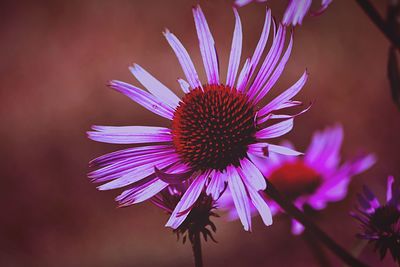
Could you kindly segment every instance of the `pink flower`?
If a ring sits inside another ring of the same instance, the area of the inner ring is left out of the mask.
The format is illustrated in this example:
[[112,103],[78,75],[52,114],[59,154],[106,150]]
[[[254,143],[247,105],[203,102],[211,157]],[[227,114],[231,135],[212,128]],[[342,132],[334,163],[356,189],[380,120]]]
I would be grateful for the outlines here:
[[[252,157],[252,161],[257,165],[264,175],[280,192],[293,201],[295,205],[301,210],[306,204],[317,210],[324,209],[328,202],[334,202],[342,200],[346,196],[348,185],[352,176],[356,175],[370,168],[375,163],[375,158],[372,154],[359,156],[340,165],[340,157],[339,152],[341,147],[343,136],[343,131],[341,126],[338,125],[314,134],[311,142],[304,156],[299,157],[295,157],[288,155],[281,155],[274,153],[269,153],[268,158]],[[292,222],[292,230],[293,234],[299,234],[303,232],[304,228],[299,222],[293,219]],[[271,200],[267,200],[271,209],[273,214],[282,212],[277,204]],[[231,203],[227,194],[220,201],[221,207],[232,207]],[[231,218],[237,218],[236,211],[231,210],[230,214]],[[284,146],[293,149],[293,146],[289,143],[285,143]]]
[[[290,25],[296,26],[297,24],[301,25],[303,20],[305,16],[309,13],[312,2],[312,0],[289,0],[289,3],[284,14],[282,21],[284,25]],[[320,9],[315,12],[312,12],[313,15],[318,15],[322,13],[329,5],[334,0],[322,0]],[[254,1],[255,0],[236,0],[234,4],[240,7]],[[266,2],[263,0],[258,0],[258,2]]]
[[[130,84],[115,80],[110,82],[110,87],[124,94],[142,106],[166,119],[170,122],[170,127],[138,126],[113,127],[109,126],[93,126],[93,131],[88,132],[89,138],[96,141],[117,144],[134,144],[135,147],[115,152],[99,157],[90,163],[98,168],[88,175],[94,182],[103,183],[98,189],[107,190],[128,187],[116,198],[122,207],[142,202],[151,198],[170,186],[190,181],[185,192],[173,211],[166,225],[175,229],[181,225],[200,196],[204,193],[217,200],[227,186],[232,194],[233,201],[245,230],[251,230],[250,206],[254,205],[267,225],[272,224],[272,215],[260,192],[266,188],[266,181],[250,158],[261,149],[268,147],[273,153],[300,154],[288,148],[267,143],[269,139],[281,136],[292,130],[295,115],[278,115],[275,111],[302,104],[292,99],[305,85],[308,75],[305,71],[297,82],[266,105],[259,107],[260,101],[274,86],[283,71],[291,53],[293,38],[291,34],[288,46],[284,49],[286,29],[283,25],[276,26],[271,17],[271,12],[267,10],[264,26],[258,43],[252,56],[247,58],[240,70],[242,47],[242,27],[238,12],[234,9],[236,19],[226,79],[221,78],[218,58],[213,37],[200,6],[192,8],[207,81],[201,82],[194,65],[187,51],[177,37],[167,29],[163,34],[175,53],[187,80],[177,79],[184,94],[181,98],[137,64],[129,69],[147,91]],[[272,45],[265,58],[261,60],[270,34]]]
[[378,250],[380,255],[381,261],[385,256],[389,250],[394,261],[400,264],[400,188],[398,183],[395,183],[393,176],[389,176],[387,180],[386,204],[381,204],[375,195],[366,187],[364,187],[363,194],[359,194],[358,197],[359,202],[358,213],[352,213],[352,216],[356,218],[361,224],[362,232],[357,235],[360,239],[368,240],[371,243],[375,243],[375,250]]

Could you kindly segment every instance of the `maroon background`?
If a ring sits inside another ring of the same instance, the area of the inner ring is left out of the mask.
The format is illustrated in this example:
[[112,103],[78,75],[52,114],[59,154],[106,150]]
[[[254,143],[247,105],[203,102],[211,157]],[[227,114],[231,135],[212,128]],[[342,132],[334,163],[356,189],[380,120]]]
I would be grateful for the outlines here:
[[[86,177],[88,161],[98,155],[124,147],[97,143],[87,139],[85,135],[91,124],[118,125],[150,125],[169,126],[167,122],[105,86],[108,79],[118,79],[138,85],[126,67],[135,62],[142,65],[178,94],[182,94],[176,82],[176,77],[183,77],[179,64],[161,33],[166,26],[181,38],[204,78],[190,7],[197,1],[103,1],[12,1],[0,3],[0,103],[1,173],[0,266],[192,266],[190,246],[177,242],[170,229],[164,228],[167,216],[149,203],[118,210],[113,199],[119,191],[98,192]],[[307,17],[303,26],[295,29],[294,49],[288,65],[272,95],[276,94],[298,79],[306,66],[311,76],[299,98],[307,102],[316,100],[311,110],[297,119],[294,131],[286,136],[302,150],[306,147],[314,130],[340,121],[345,128],[344,159],[360,150],[375,152],[380,161],[370,171],[355,178],[345,201],[332,204],[313,219],[341,244],[350,250],[358,241],[353,237],[359,226],[347,213],[355,206],[355,194],[365,182],[383,199],[387,174],[393,174],[400,178],[399,159],[400,113],[391,101],[386,76],[388,42],[353,1],[337,1],[320,17]],[[264,227],[256,217],[253,234],[244,232],[239,222],[226,223],[223,219],[216,219],[218,244],[209,243],[204,246],[205,266],[312,266],[317,264],[303,238],[290,235],[287,218],[279,217],[271,227]],[[232,1],[206,0],[201,2],[217,44],[222,72],[225,76],[233,27]],[[257,42],[264,18],[264,4],[252,4],[240,9],[244,32],[244,56],[250,56]],[[372,253],[372,246],[367,246],[360,258],[379,267],[378,256]],[[270,0],[275,17],[280,18],[286,2]],[[328,252],[334,266],[341,266],[340,262]],[[385,1],[374,0],[383,13]],[[390,266],[393,262],[388,258],[385,266]]]

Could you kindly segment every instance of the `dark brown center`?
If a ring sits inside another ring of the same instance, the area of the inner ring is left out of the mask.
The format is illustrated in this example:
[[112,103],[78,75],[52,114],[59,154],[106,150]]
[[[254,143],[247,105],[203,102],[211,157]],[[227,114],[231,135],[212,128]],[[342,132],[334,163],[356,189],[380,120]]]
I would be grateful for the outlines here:
[[284,164],[272,172],[268,180],[282,193],[289,198],[293,200],[302,195],[312,194],[322,182],[320,175],[316,171],[309,167],[301,160],[296,160],[296,161],[284,163]]
[[229,165],[239,165],[239,160],[246,156],[248,145],[255,142],[256,125],[255,124],[255,108],[249,101],[246,95],[237,91],[235,88],[231,88],[223,85],[204,85],[203,89],[199,88],[194,89],[184,97],[177,108],[172,121],[172,127],[173,143],[178,153],[183,161],[191,166],[195,170],[205,170],[214,169],[222,171]]

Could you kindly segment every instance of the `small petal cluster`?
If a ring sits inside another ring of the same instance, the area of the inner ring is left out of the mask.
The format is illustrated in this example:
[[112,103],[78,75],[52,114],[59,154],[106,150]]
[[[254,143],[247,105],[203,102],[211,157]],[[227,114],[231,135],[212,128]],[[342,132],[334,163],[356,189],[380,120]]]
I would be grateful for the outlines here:
[[[312,0],[290,0],[283,17],[282,22],[285,25],[291,25],[296,26],[297,24],[301,25],[305,16],[309,13],[312,2]],[[312,12],[313,15],[318,15],[325,11],[329,5],[334,0],[322,0],[320,9],[315,12]],[[243,6],[255,0],[236,0],[235,5],[239,6]],[[265,2],[263,1],[257,1],[260,2]]]
[[[191,208],[185,221],[177,228],[172,231],[177,234],[178,239],[182,237],[183,244],[188,240],[193,244],[196,234],[201,233],[206,242],[209,238],[215,242],[216,242],[212,234],[217,231],[215,224],[211,221],[211,217],[218,217],[220,216],[213,211],[217,208],[216,203],[212,197],[208,195],[203,191]],[[187,180],[180,184],[169,186],[153,197],[151,200],[154,204],[171,215],[179,203],[191,182],[192,181]]]
[[[111,153],[95,159],[91,163],[96,169],[88,175],[94,182],[103,183],[98,189],[103,190],[126,188],[116,199],[122,207],[145,201],[173,186],[188,182],[187,188],[172,211],[166,226],[178,229],[190,215],[198,200],[206,195],[216,201],[225,189],[229,188],[233,201],[245,230],[251,230],[251,220],[250,211],[253,206],[258,211],[266,225],[272,224],[272,215],[270,209],[261,194],[266,187],[266,182],[262,174],[252,161],[251,157],[264,156],[263,149],[268,147],[272,153],[294,154],[299,153],[281,146],[269,144],[267,140],[282,136],[292,130],[294,117],[304,111],[294,115],[277,114],[280,110],[303,104],[291,99],[303,88],[308,76],[306,72],[289,88],[264,106],[259,107],[260,102],[273,87],[281,75],[290,56],[293,42],[292,33],[286,49],[285,42],[287,32],[284,26],[275,24],[268,9],[259,41],[252,56],[247,58],[240,70],[242,47],[242,26],[238,12],[234,8],[235,24],[226,79],[222,80],[214,40],[205,17],[200,7],[194,7],[193,14],[202,58],[207,79],[205,83],[200,82],[196,69],[187,51],[177,37],[166,29],[164,35],[178,59],[186,79],[177,79],[185,96],[181,98],[137,64],[129,69],[147,91],[127,83],[115,80],[110,82],[110,87],[122,93],[147,109],[170,121],[170,127],[136,126],[113,127],[109,126],[93,126],[93,131],[88,132],[89,138],[96,141],[115,144],[133,144],[135,147]],[[265,52],[269,37],[272,41],[270,49]]]
[[375,243],[375,250],[378,250],[380,254],[381,260],[385,257],[388,251],[390,251],[394,261],[400,264],[400,186],[394,182],[394,179],[391,175],[388,179],[387,185],[386,204],[381,204],[373,193],[365,186],[363,194],[358,195],[359,204],[358,213],[352,213],[352,216],[361,222],[362,232],[357,235],[360,238]]
[[[321,132],[317,132],[313,135],[312,140],[304,156],[296,157],[292,155],[284,155],[268,152],[268,150],[263,151],[269,155],[267,159],[252,158],[254,162],[271,183],[277,188],[277,190],[293,201],[294,205],[300,209],[307,205],[317,210],[324,209],[328,202],[334,202],[342,200],[346,196],[348,186],[352,176],[356,175],[366,170],[374,164],[375,160],[374,155],[361,155],[340,165],[340,150],[343,138],[343,128],[338,125],[333,127],[328,128]],[[299,222],[293,219],[292,222],[292,233],[297,235],[303,233],[304,227]],[[281,212],[280,208],[274,201],[267,200],[273,214]],[[220,205],[230,207],[229,198],[222,198]],[[295,151],[292,145],[288,141],[283,145]],[[237,217],[235,210],[230,216],[233,218]]]

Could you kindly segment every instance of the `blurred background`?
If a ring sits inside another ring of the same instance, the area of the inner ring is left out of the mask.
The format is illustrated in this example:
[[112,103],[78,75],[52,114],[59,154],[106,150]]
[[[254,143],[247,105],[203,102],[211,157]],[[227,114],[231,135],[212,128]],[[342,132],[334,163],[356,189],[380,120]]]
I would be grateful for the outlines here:
[[[99,192],[86,176],[89,159],[125,147],[98,143],[88,140],[85,133],[92,124],[115,125],[149,125],[168,126],[168,122],[149,112],[126,97],[105,87],[108,80],[117,79],[138,85],[127,68],[130,64],[139,63],[178,94],[183,95],[175,79],[183,76],[178,62],[161,32],[167,27],[179,37],[189,51],[200,73],[204,77],[191,10],[196,1],[182,0],[124,1],[89,0],[85,1],[0,1],[0,107],[1,169],[0,266],[118,266],[192,266],[190,245],[177,242],[170,229],[163,227],[168,216],[149,202],[118,210],[114,198],[120,191]],[[391,101],[386,72],[388,42],[353,1],[337,0],[319,17],[306,17],[302,26],[295,29],[295,41],[291,58],[272,95],[276,95],[299,78],[306,67],[310,73],[310,79],[298,98],[306,102],[315,102],[311,110],[297,118],[295,128],[286,138],[294,142],[299,149],[305,149],[314,131],[337,122],[344,126],[345,138],[342,152],[344,160],[362,150],[375,153],[379,160],[371,170],[354,178],[345,201],[332,204],[313,218],[316,223],[343,246],[352,250],[358,243],[355,234],[359,228],[357,222],[348,215],[356,203],[356,193],[367,183],[383,201],[386,188],[386,178],[390,173],[400,178],[399,155],[400,112]],[[268,228],[256,217],[253,233],[244,232],[240,223],[216,219],[218,243],[207,243],[203,248],[205,266],[318,266],[312,251],[303,237],[291,236],[288,218],[281,216]],[[221,64],[221,73],[225,75],[234,24],[231,0],[202,0],[201,4],[215,38]],[[250,56],[258,40],[265,16],[264,4],[254,3],[240,9],[244,33],[243,57]],[[390,254],[382,264],[370,245],[360,255],[361,259],[375,266],[393,266]],[[287,1],[269,0],[275,18],[281,19]],[[343,265],[327,250],[327,256],[334,267]],[[374,0],[378,9],[384,13],[386,1]]]

